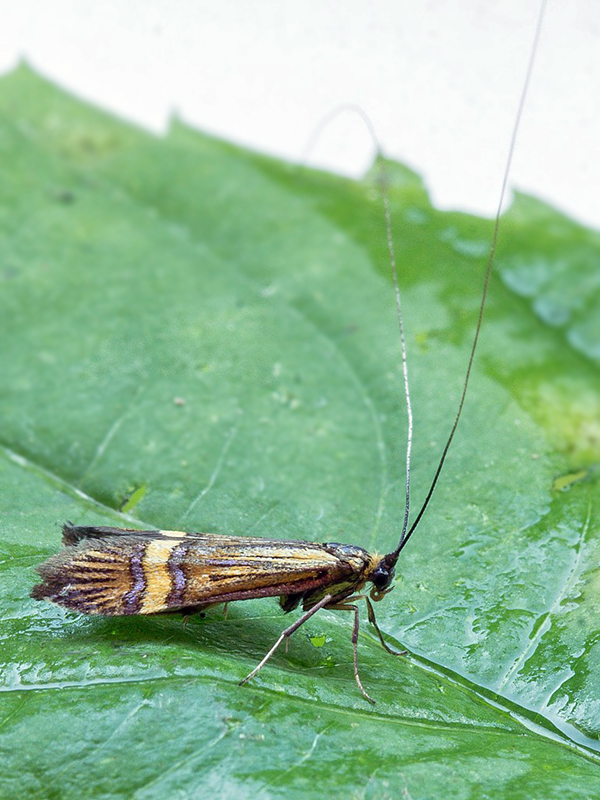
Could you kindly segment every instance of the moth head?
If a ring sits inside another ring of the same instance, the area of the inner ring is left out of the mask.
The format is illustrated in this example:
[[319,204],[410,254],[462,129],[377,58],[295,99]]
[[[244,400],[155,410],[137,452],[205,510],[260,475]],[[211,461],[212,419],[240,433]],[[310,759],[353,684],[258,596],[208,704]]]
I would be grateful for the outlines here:
[[387,555],[378,562],[369,577],[369,579],[373,584],[370,594],[371,599],[376,601],[380,600],[393,588],[391,585],[394,578],[394,563],[391,563]]

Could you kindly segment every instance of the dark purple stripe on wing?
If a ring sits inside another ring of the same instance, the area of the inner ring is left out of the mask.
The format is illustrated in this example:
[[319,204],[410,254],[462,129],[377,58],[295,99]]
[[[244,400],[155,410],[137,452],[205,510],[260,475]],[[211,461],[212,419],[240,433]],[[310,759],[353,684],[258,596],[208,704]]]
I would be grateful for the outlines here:
[[129,614],[134,614],[138,612],[141,604],[143,593],[146,587],[146,583],[143,568],[143,561],[146,545],[142,543],[133,548],[129,561],[132,588],[126,593],[123,599],[124,613]]
[[188,547],[185,543],[176,546],[172,551],[168,563],[170,574],[172,587],[167,600],[167,606],[171,608],[182,607],[183,601],[186,586],[185,563]]

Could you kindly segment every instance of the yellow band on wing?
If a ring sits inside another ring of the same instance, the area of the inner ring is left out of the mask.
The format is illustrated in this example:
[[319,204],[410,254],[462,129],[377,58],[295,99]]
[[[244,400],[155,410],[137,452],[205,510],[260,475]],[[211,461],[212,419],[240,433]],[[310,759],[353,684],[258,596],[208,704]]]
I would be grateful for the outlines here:
[[142,599],[139,613],[146,614],[154,613],[165,610],[168,598],[172,588],[172,580],[169,568],[169,558],[173,549],[181,543],[181,539],[172,541],[156,540],[148,543],[143,557],[142,566],[146,584]]

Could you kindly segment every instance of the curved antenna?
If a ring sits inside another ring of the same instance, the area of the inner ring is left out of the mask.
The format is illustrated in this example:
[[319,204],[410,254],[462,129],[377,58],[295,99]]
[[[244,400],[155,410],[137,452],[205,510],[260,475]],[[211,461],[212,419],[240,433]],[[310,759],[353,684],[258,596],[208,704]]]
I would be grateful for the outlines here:
[[407,410],[407,437],[406,460],[405,509],[401,537],[401,541],[408,536],[407,532],[410,512],[410,483],[413,425],[413,419],[409,385],[406,342],[395,252],[393,240],[389,195],[385,169],[385,161],[378,138],[370,118],[360,106],[348,103],[338,106],[324,116],[315,128],[308,141],[302,156],[301,163],[304,164],[310,151],[326,126],[338,115],[348,111],[357,114],[363,122],[371,138],[376,151],[376,159],[379,169],[379,182],[383,206],[389,256],[394,288],[397,315],[401,345],[401,354],[404,388]]
[[495,253],[497,244],[501,211],[505,195],[518,132],[538,48],[541,31],[547,0],[542,0],[538,14],[535,33],[530,54],[524,83],[512,132],[499,201],[495,217],[492,237],[484,280],[477,324],[468,362],[461,396],[454,421],[428,492],[415,520],[407,532],[403,530],[398,546],[395,551],[386,556],[386,563],[390,566],[394,566],[400,553],[417,527],[429,504],[445,462],[446,457],[454,437],[461,415],[469,382],[472,367],[481,329],[491,272],[495,261]]
[[406,460],[405,509],[401,536],[401,541],[408,536],[407,532],[410,510],[410,472],[412,447],[413,419],[408,376],[407,353],[397,269],[391,226],[391,216],[389,204],[389,196],[385,179],[385,171],[383,165],[383,159],[379,159],[381,163],[380,172],[380,183],[383,201],[388,244],[388,249],[393,280],[398,323],[400,332],[402,365],[407,412],[407,437]]

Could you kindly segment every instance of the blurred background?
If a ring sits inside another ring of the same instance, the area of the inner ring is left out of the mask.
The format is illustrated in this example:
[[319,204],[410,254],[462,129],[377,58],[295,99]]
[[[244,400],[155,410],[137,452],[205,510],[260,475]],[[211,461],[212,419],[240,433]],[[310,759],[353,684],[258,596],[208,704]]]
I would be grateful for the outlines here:
[[[8,71],[23,57],[40,72],[78,95],[158,133],[165,128],[173,112],[198,128],[261,151],[297,161],[321,118],[340,103],[360,104],[371,116],[386,154],[403,161],[423,175],[438,207],[493,215],[539,7],[539,0],[422,0],[346,0],[342,4],[317,0],[236,0],[220,3],[203,0],[103,0],[20,0],[19,4],[0,0],[0,72]],[[541,197],[585,223],[600,227],[600,160],[595,156],[600,138],[600,61],[598,54],[600,23],[595,0],[548,1],[542,39],[511,176],[511,185]],[[343,114],[325,132],[310,156],[310,163],[357,177],[369,168],[374,148],[359,120]]]

